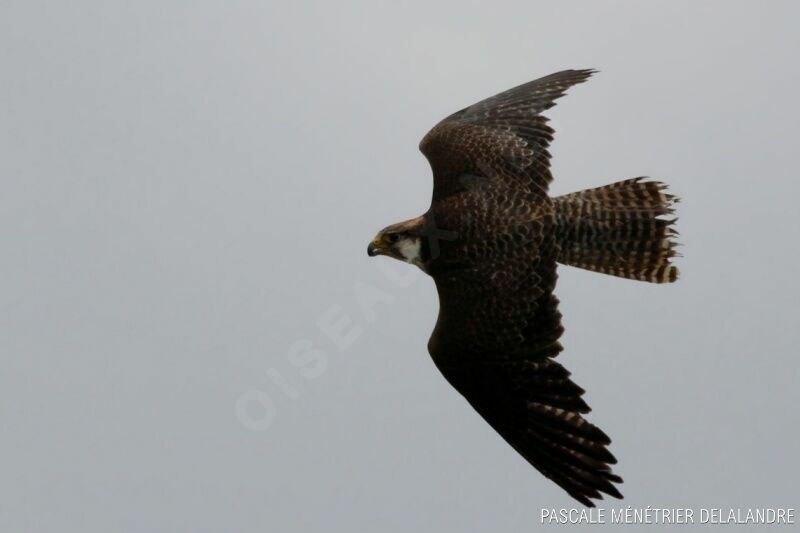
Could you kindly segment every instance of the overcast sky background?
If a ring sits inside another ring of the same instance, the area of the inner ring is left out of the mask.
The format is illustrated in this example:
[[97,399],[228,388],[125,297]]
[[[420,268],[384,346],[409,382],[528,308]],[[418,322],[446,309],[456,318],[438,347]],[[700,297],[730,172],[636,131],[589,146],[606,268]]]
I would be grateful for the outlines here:
[[[549,114],[555,127],[553,193],[561,194],[643,174],[668,182],[680,197],[681,280],[672,286],[654,286],[561,267],[558,291],[566,328],[560,360],[587,391],[592,420],[611,436],[626,499],[604,507],[798,507],[798,254],[799,6],[796,2],[403,2],[51,2],[4,0],[0,5],[0,440],[0,529],[4,531],[538,531],[540,508],[574,507],[571,498],[524,462],[441,377],[425,350],[438,311],[433,281],[385,258],[369,259],[364,248],[378,229],[428,209],[431,171],[416,145],[431,125],[455,110],[509,87],[566,68],[598,68],[602,73],[569,93]],[[348,319],[349,345],[342,348],[317,325]],[[324,353],[326,366],[296,367],[309,345]],[[357,296],[378,290],[386,300],[366,313]]]

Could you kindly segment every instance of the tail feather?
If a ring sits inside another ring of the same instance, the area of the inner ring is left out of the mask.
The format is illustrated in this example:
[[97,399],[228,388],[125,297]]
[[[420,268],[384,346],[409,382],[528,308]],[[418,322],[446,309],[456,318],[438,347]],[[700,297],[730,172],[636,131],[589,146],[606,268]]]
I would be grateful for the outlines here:
[[671,215],[679,198],[666,193],[667,185],[657,181],[646,181],[642,176],[596,188],[565,195],[554,198],[556,209],[560,250],[558,259],[560,263],[625,278],[656,283],[674,282],[678,276],[678,270],[669,260],[676,255],[674,237],[678,234],[673,226],[677,218],[661,218]]

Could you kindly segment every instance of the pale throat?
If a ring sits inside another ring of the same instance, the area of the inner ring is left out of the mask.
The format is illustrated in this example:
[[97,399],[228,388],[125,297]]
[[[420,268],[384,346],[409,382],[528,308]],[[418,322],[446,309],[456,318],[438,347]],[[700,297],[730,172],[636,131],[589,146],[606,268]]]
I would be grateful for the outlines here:
[[421,265],[421,240],[418,238],[406,238],[397,243],[397,250],[406,262],[417,265]]

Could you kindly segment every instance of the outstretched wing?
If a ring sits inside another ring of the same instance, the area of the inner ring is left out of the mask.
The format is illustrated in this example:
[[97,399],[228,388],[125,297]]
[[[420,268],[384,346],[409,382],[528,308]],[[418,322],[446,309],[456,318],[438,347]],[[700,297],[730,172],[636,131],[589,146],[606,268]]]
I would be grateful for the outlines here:
[[440,301],[440,312],[436,327],[429,343],[429,350],[437,366],[446,378],[496,431],[532,465],[583,504],[593,506],[591,498],[602,498],[601,492],[621,498],[613,483],[621,483],[622,479],[612,473],[609,465],[617,462],[607,448],[610,440],[603,431],[585,420],[582,415],[591,410],[581,397],[584,391],[569,378],[570,373],[553,359],[563,349],[558,340],[563,331],[557,299],[552,293],[556,280],[557,246],[552,236],[543,236],[541,242],[521,246],[500,259],[435,278]]
[[563,95],[568,88],[589,78],[594,70],[566,70],[524,84],[493,96],[455,113],[434,126],[420,143],[420,148],[431,164],[434,176],[434,201],[459,191],[463,185],[459,183],[462,176],[469,175],[505,180],[514,186],[545,194],[552,177],[550,173],[548,148],[553,132],[541,112],[555,105],[555,100]]
[[[445,219],[458,219],[465,209],[469,217],[458,226],[466,238],[451,244],[451,262],[458,266],[434,272],[440,303],[439,319],[428,346],[433,359],[446,378],[505,440],[535,467],[583,504],[592,506],[591,498],[602,498],[601,493],[622,497],[613,484],[623,481],[609,469],[615,460],[608,450],[609,437],[581,416],[590,409],[581,397],[584,391],[569,379],[569,372],[553,359],[562,349],[558,340],[563,330],[556,297],[552,293],[555,285],[557,249],[547,191],[551,179],[548,148],[553,132],[542,113],[573,84],[585,81],[593,72],[589,70],[568,70],[532,81],[461,110],[436,125],[419,144],[434,170],[433,203],[441,207],[435,214]],[[470,191],[457,203],[436,202],[462,191]],[[484,204],[470,203],[474,196],[483,198]],[[537,205],[545,207],[534,214],[529,208]],[[465,178],[486,178],[476,182]],[[478,182],[482,190],[473,190]]]

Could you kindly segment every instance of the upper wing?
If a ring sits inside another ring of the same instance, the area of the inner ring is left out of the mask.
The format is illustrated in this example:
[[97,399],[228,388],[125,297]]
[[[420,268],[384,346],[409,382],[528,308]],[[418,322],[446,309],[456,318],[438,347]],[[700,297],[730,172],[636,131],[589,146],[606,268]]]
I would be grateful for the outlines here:
[[440,299],[440,315],[428,346],[433,359],[445,377],[501,436],[538,470],[556,483],[584,505],[593,506],[590,498],[602,498],[601,492],[617,497],[622,497],[612,483],[621,483],[622,479],[612,473],[609,465],[617,461],[607,449],[610,440],[603,431],[586,421],[581,415],[591,410],[581,397],[584,391],[569,379],[570,373],[553,359],[562,349],[558,339],[563,331],[557,298],[551,293],[556,281],[555,243],[545,237],[545,241],[538,244],[538,258],[525,246],[513,251],[505,258],[484,266],[435,279]]
[[432,128],[420,143],[420,148],[431,164],[434,176],[434,201],[461,189],[460,178],[466,174],[506,180],[520,187],[545,193],[552,178],[549,169],[549,145],[554,131],[547,124],[547,118],[539,114],[555,105],[555,100],[563,95],[570,86],[584,81],[592,75],[593,70],[566,70],[521,85],[484,100],[451,115]]

